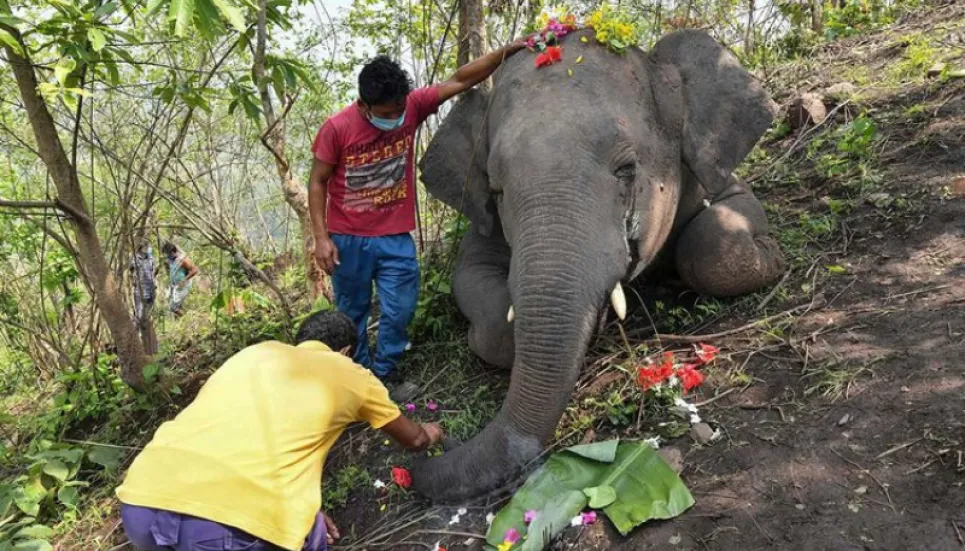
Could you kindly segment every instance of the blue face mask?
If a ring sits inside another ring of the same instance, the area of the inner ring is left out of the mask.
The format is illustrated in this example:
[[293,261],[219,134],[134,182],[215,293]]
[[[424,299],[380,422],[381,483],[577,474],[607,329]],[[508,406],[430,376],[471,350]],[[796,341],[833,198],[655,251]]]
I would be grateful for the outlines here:
[[400,127],[404,124],[405,112],[396,119],[389,119],[376,117],[369,112],[368,119],[371,124],[382,131],[390,131]]

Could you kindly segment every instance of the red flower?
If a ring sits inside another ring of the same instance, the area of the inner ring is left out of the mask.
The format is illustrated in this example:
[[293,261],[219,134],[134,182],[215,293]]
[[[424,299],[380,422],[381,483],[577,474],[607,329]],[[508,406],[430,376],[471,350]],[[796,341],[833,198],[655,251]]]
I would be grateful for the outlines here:
[[719,352],[719,348],[709,344],[700,343],[699,348],[696,352],[697,357],[700,364],[706,364],[712,362],[717,356]]
[[536,66],[537,68],[553,64],[562,60],[562,47],[556,46],[548,46],[545,52],[539,54],[536,58]]
[[644,391],[657,384],[662,380],[655,368],[647,368],[641,367],[638,371],[638,378],[637,376],[638,383]]
[[392,474],[394,482],[398,485],[403,488],[409,488],[412,482],[411,475],[407,469],[399,467],[392,468]]
[[681,381],[685,392],[697,387],[705,380],[705,375],[701,372],[697,370],[695,364],[685,364],[678,372],[678,376]]

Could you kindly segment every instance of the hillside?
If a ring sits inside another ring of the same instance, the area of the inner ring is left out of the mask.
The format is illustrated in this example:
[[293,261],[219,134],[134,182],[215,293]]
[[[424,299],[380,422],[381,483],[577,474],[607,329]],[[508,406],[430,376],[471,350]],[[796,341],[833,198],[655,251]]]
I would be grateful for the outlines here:
[[[713,342],[723,353],[696,399],[703,416],[723,437],[700,445],[687,435],[668,441],[697,504],[673,521],[648,523],[623,539],[605,522],[567,530],[554,550],[959,549],[965,547],[965,254],[965,77],[965,3],[931,7],[880,31],[822,45],[809,56],[760,73],[776,101],[788,110],[801,102],[829,116],[792,126],[783,116],[741,169],[767,207],[774,231],[791,262],[791,271],[775,288],[732,301],[706,301],[673,289],[638,286],[665,337],[657,339],[646,315],[630,317],[624,327],[632,353],[628,353],[616,322],[594,344],[572,405],[558,431],[558,445],[651,435],[657,420],[642,419],[632,401],[640,398],[632,378],[612,366],[632,372],[636,352],[688,349],[693,341]],[[438,543],[450,550],[481,548],[487,513],[494,512],[507,496],[495,496],[470,504],[457,523],[449,523],[457,509],[431,506],[399,488],[379,493],[373,482],[391,480],[390,467],[412,462],[377,433],[354,426],[336,446],[326,468],[324,499],[344,538],[335,549],[431,549]],[[424,400],[438,401],[439,410],[418,409],[417,417],[441,421],[453,438],[468,439],[499,409],[508,383],[507,374],[487,369],[466,349],[464,323],[446,294],[426,300],[422,336],[406,359],[405,374],[422,383]],[[209,334],[187,325],[169,356],[182,395],[148,415],[126,410],[123,418],[129,432],[112,436],[128,458],[158,425],[194,393],[219,360],[275,321],[250,320]],[[125,544],[111,490],[117,473],[98,479],[97,495],[59,533],[60,550],[123,549]],[[440,289],[445,269],[435,265],[423,277]]]

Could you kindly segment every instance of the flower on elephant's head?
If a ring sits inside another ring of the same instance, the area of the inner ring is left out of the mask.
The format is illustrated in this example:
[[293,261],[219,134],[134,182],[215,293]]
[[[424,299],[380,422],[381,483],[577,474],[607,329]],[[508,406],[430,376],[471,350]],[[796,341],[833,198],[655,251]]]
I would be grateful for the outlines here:
[[562,47],[558,46],[548,46],[545,52],[539,54],[536,59],[536,67],[539,68],[545,66],[551,65],[562,60]]

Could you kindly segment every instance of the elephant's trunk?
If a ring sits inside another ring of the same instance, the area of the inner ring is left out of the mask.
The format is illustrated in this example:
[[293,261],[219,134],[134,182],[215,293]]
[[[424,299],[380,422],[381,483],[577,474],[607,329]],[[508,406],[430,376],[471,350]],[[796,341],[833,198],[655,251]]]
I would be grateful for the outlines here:
[[595,228],[580,227],[573,221],[588,217],[574,212],[577,202],[566,202],[556,208],[544,202],[515,225],[510,281],[515,317],[515,356],[508,396],[496,418],[479,434],[460,448],[428,461],[417,467],[414,473],[415,489],[436,501],[456,502],[497,489],[509,482],[531,461],[536,458],[551,439],[572,394],[599,311],[608,305],[610,292],[622,274],[616,265],[612,270],[600,269],[601,264],[613,266],[615,262],[599,251],[612,249],[601,243],[600,234]]

